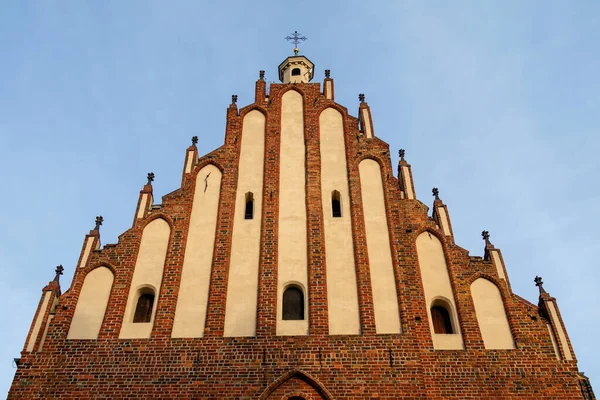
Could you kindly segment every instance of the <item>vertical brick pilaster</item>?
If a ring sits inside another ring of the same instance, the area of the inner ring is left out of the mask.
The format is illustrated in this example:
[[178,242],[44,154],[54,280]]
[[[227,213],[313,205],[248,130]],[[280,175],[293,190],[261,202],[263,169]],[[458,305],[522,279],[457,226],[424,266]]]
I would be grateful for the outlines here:
[[319,334],[324,335],[328,333],[329,329],[327,286],[326,265],[326,255],[322,200],[320,144],[319,119],[318,111],[313,105],[316,101],[320,93],[314,93],[315,86],[308,88],[304,97],[304,115],[306,158],[306,194],[308,270],[309,304],[309,331],[311,335]]
[[[279,209],[279,172],[280,158],[279,154],[281,123],[281,101],[276,101],[269,104],[266,122],[266,132],[264,170],[262,222],[258,288],[257,315],[257,336],[274,336],[276,332],[277,312],[277,282],[278,248],[277,244]],[[272,85],[270,89],[270,99],[278,99],[278,85]]]

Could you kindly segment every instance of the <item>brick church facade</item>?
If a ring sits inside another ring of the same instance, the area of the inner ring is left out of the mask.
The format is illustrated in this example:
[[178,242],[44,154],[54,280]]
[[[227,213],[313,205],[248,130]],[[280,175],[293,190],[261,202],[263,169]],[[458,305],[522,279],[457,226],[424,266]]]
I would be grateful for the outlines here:
[[85,238],[70,288],[62,293],[59,280],[63,267],[57,268],[56,278],[45,287],[25,343],[8,399],[162,398],[201,399],[357,399],[386,398],[469,399],[515,398],[594,399],[588,379],[580,372],[556,299],[544,290],[541,278],[535,278],[541,294],[537,306],[513,293],[501,252],[483,231],[484,257],[473,256],[455,243],[449,211],[435,188],[432,210],[416,198],[411,171],[403,150],[396,172],[392,166],[389,146],[375,135],[369,107],[362,94],[356,118],[334,100],[334,81],[326,69],[323,83],[313,83],[314,64],[296,51],[278,67],[280,83],[267,84],[261,70],[253,103],[239,109],[234,95],[228,110],[224,145],[205,155],[198,155],[196,136],[185,154],[181,187],[154,203],[151,173],[140,193],[132,227],[119,236],[118,244],[100,245],[101,217]]

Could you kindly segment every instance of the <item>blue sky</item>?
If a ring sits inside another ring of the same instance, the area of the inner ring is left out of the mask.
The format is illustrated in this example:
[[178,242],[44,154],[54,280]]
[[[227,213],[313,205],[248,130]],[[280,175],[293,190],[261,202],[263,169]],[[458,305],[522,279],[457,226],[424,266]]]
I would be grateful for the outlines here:
[[55,265],[64,264],[63,289],[68,288],[85,234],[93,227],[95,215],[103,215],[102,243],[112,243],[131,225],[139,192],[149,171],[155,172],[154,194],[157,198],[178,188],[186,149],[192,135],[198,135],[201,155],[223,144],[226,108],[233,94],[239,94],[239,106],[251,103],[259,69],[265,69],[267,81],[277,81],[277,66],[293,49],[282,37],[296,30],[310,38],[300,49],[315,63],[316,81],[322,81],[326,67],[335,81],[336,100],[356,115],[359,93],[365,93],[372,111],[375,134],[390,144],[394,166],[398,148],[406,148],[406,159],[412,164],[417,196],[428,205],[432,204],[431,189],[435,185],[448,206],[457,243],[476,255],[483,255],[482,229],[490,230],[492,243],[501,248],[514,292],[537,304],[534,276],[543,275],[546,289],[556,297],[581,368],[598,387],[600,351],[595,336],[600,327],[598,251],[599,189],[600,56],[597,50],[600,37],[600,3],[592,1],[380,2],[348,1],[310,2],[161,2],[7,1],[0,12],[0,166],[4,190],[0,200],[0,286],[5,298],[0,317],[7,322],[0,334],[0,393],[6,393],[13,378],[12,358],[19,356],[43,287],[53,277]]

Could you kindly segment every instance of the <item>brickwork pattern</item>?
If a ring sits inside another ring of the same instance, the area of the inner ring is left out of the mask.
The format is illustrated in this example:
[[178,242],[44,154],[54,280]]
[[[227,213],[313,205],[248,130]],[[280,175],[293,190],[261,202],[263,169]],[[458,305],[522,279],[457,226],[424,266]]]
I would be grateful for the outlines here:
[[[92,252],[87,263],[76,270],[70,289],[60,297],[42,351],[24,352],[9,395],[10,399],[34,398],[55,399],[118,398],[281,399],[297,396],[307,399],[410,398],[446,399],[525,398],[581,399],[576,361],[557,360],[540,308],[512,293],[506,281],[499,278],[492,261],[472,256],[444,234],[428,214],[429,208],[419,201],[402,199],[400,182],[393,175],[389,146],[378,138],[367,139],[359,129],[358,119],[349,115],[348,110],[323,96],[319,83],[271,84],[268,98],[263,78],[256,83],[256,102],[239,110],[234,103],[228,109],[224,146],[196,160],[191,173],[183,175],[181,188],[163,197],[162,206],[154,208],[119,237],[118,243]],[[276,337],[278,204],[281,97],[288,90],[296,90],[303,96],[305,115],[307,232],[309,284],[309,336]],[[361,330],[361,335],[328,336],[327,290],[319,148],[319,114],[329,106],[343,114]],[[223,331],[243,115],[255,109],[266,115],[264,179],[256,337],[223,338]],[[197,172],[211,162],[223,173],[204,338],[171,339]],[[373,304],[358,164],[368,157],[381,165],[402,332],[394,335],[376,335]],[[143,228],[155,218],[164,218],[172,228],[154,325],[150,339],[118,339]],[[415,243],[418,234],[427,231],[439,238],[443,245],[466,350],[433,350]],[[98,340],[66,340],[69,327],[86,273],[99,266],[107,267],[116,275]],[[480,276],[488,279],[499,287],[517,349],[511,350],[485,350],[470,293],[470,284]],[[46,321],[51,310],[38,310]]]

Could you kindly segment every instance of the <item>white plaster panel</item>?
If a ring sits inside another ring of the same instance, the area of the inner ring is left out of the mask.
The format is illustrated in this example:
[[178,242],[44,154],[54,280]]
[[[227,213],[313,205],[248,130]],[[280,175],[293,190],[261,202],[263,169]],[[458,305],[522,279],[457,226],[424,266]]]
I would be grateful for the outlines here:
[[86,266],[90,253],[91,252],[94,240],[94,237],[87,237],[86,239],[84,251],[79,267],[82,268]]
[[[307,229],[305,179],[305,160],[303,98],[298,92],[291,90],[282,95],[280,158],[278,264],[277,335],[308,335],[308,307],[305,308],[305,319],[301,321],[282,321],[282,296],[285,285],[290,282],[299,283],[301,287],[307,288]],[[304,296],[307,305],[308,293],[305,289]]]
[[148,194],[146,193],[144,193],[140,202],[139,208],[137,216],[138,219],[143,218],[146,212],[147,212],[148,206],[147,202],[148,200]]
[[497,270],[499,277],[506,280],[505,274],[504,273],[504,269],[497,250],[492,250],[491,252],[492,260]]
[[442,227],[442,230],[446,236],[450,236],[451,234],[449,227],[449,224],[447,215],[446,211],[444,207],[437,207],[437,210],[438,218]]
[[186,174],[191,172],[192,170],[193,163],[194,159],[194,151],[188,151],[187,156],[185,171]]
[[482,338],[486,349],[514,349],[514,344],[500,291],[495,284],[484,278],[480,278],[471,283],[471,293]]
[[376,333],[401,333],[398,299],[394,276],[383,188],[380,166],[375,160],[365,159],[359,163],[359,168],[367,244],[372,288],[376,329]]
[[363,125],[363,129],[365,134],[367,138],[371,138],[373,137],[373,133],[371,129],[370,114],[368,110],[369,109],[363,108],[361,111]]
[[402,166],[401,169],[403,173],[402,172],[402,177],[404,181],[404,186],[406,193],[408,199],[415,199],[413,189],[411,184],[411,180],[410,169],[406,166]]
[[43,320],[51,295],[51,291],[47,291],[44,295],[44,299],[43,299],[41,308],[37,316],[35,321],[33,330],[28,342],[26,350],[30,352],[34,350],[35,345]]
[[558,319],[558,314],[553,302],[549,301],[550,302],[546,302],[552,321],[552,323],[556,330],[558,334],[558,339],[559,339],[564,357],[567,360],[572,360],[573,358],[572,354],[569,347],[565,332],[563,328],[559,318]]
[[333,97],[332,82],[330,81],[326,81],[325,84],[325,90],[326,98],[328,99],[332,99]]
[[104,317],[113,283],[114,277],[112,271],[105,267],[98,267],[87,274],[82,287],[71,323],[67,338],[70,339],[97,339]]
[[[457,316],[456,306],[455,302],[443,249],[442,244],[436,236],[428,232],[423,232],[417,237],[416,244],[420,270],[424,291],[430,328],[432,335],[434,349],[464,349],[463,344],[460,326]],[[449,306],[454,334],[435,334],[430,310],[435,299],[443,299],[447,306]]]
[[[119,338],[149,338],[152,330],[154,318],[159,300],[159,295],[169,239],[170,235],[170,226],[165,220],[158,218],[147,224],[143,231],[133,276],[132,279],[125,313],[120,333]],[[151,287],[154,291],[155,296],[152,315],[151,322],[147,323],[133,323],[133,319],[140,288]]]
[[463,345],[462,335],[460,333],[448,334],[440,334],[432,333],[432,340],[434,349],[439,350],[459,350],[464,348]]
[[54,315],[50,314],[47,321],[42,337],[40,341],[39,347],[39,351],[42,351],[49,328],[50,324],[54,317]]
[[[254,336],[256,332],[257,298],[258,294],[258,274],[260,250],[264,157],[265,133],[265,117],[261,112],[254,110],[245,115],[243,120],[240,156],[231,252],[225,317],[224,336]],[[253,219],[245,219],[246,192],[252,192],[254,200],[254,212]]]
[[[324,224],[327,278],[329,329],[329,334],[360,334],[359,309],[351,224],[351,218],[343,124],[343,119],[340,112],[332,108],[328,108],[321,113],[319,121],[320,130],[321,177],[323,217]],[[335,189],[341,194],[341,217],[332,218],[332,193]]]
[[560,360],[560,353],[555,335],[550,324],[547,324],[548,331],[550,336],[553,347],[555,354],[557,360]]
[[172,333],[172,337],[203,337],[207,307],[209,287],[213,256],[222,173],[215,165],[207,165],[198,172],[191,214],[190,223],[182,270],[182,274]]

